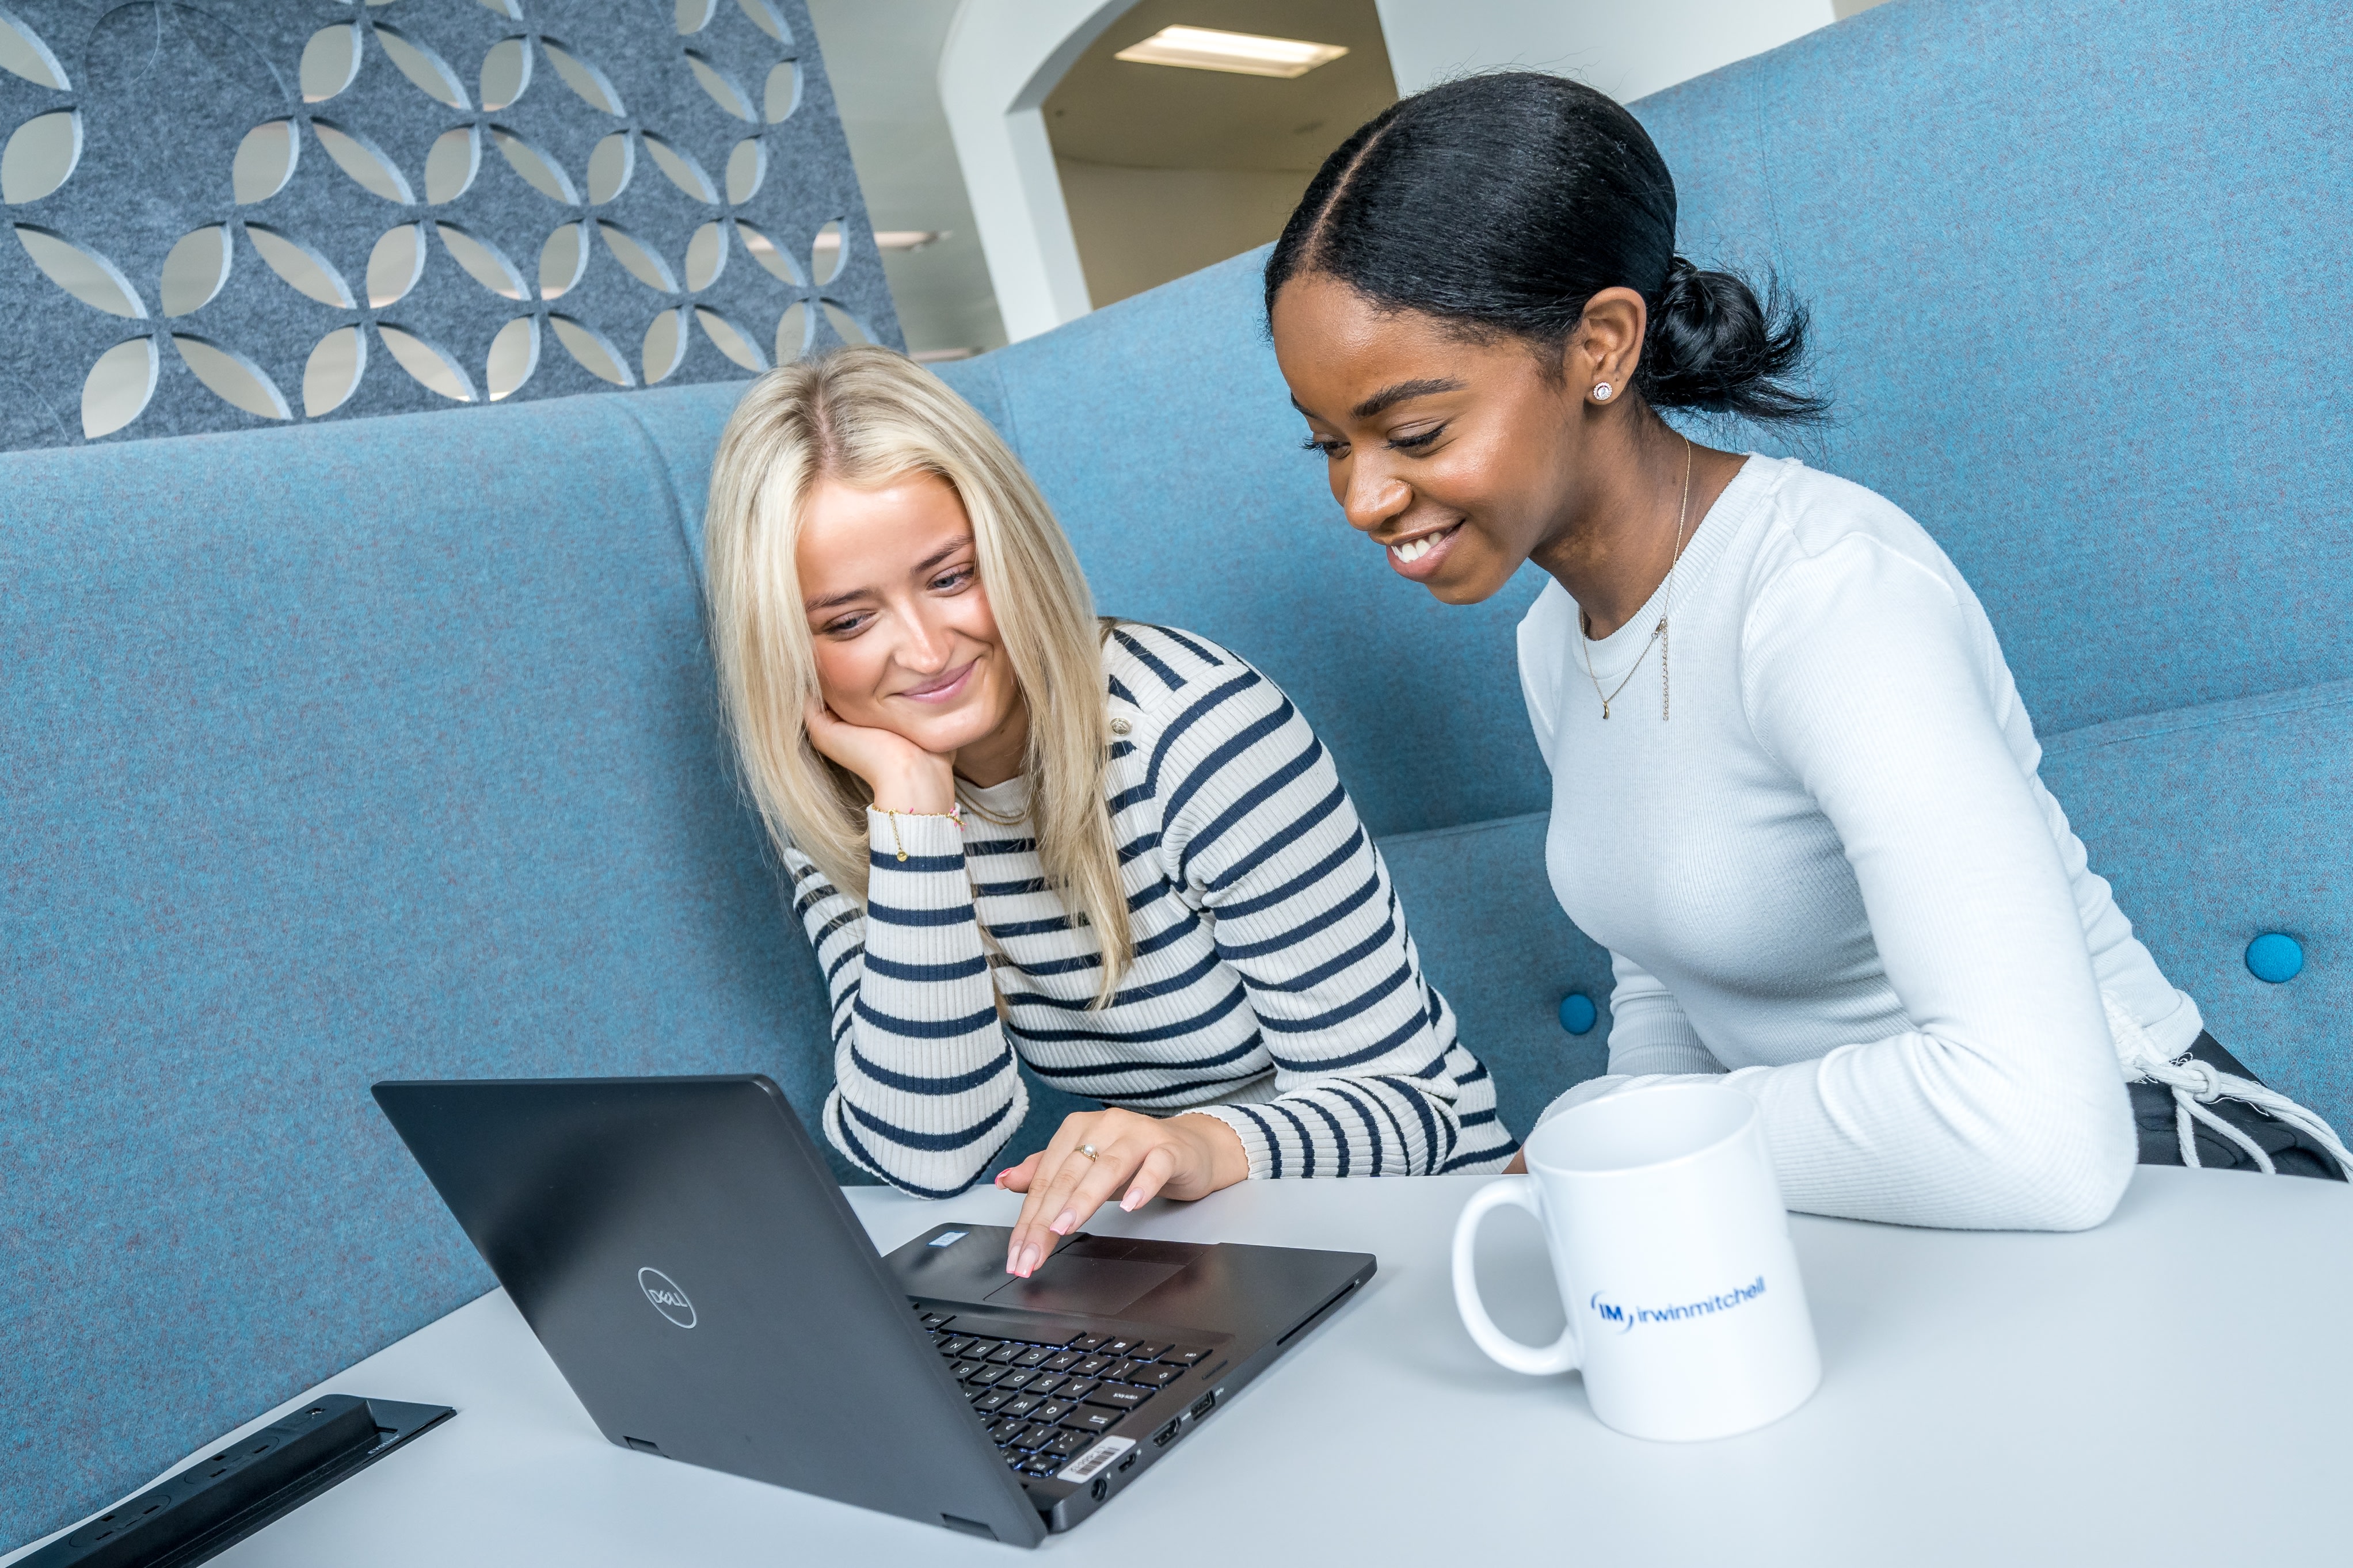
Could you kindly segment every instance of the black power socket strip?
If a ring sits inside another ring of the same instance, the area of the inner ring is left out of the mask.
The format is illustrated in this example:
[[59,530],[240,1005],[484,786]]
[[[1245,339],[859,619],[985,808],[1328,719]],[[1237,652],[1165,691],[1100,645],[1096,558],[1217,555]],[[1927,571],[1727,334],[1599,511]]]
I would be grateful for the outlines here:
[[453,1415],[452,1408],[336,1395],[322,1396],[124,1501],[22,1560],[19,1568],[185,1568],[203,1563]]

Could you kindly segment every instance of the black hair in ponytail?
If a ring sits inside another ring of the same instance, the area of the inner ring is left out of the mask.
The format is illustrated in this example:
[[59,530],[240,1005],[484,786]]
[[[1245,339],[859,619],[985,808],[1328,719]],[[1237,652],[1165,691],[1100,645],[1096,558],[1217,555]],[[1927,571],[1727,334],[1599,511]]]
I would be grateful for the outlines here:
[[1302,273],[1328,274],[1381,307],[1426,312],[1476,334],[1517,336],[1557,353],[1593,295],[1614,285],[1634,289],[1648,305],[1649,326],[1634,387],[1651,405],[1733,415],[1757,421],[1819,422],[1828,403],[1788,384],[1804,355],[1807,312],[1768,284],[1764,299],[1733,273],[1701,269],[1674,252],[1676,199],[1672,177],[1651,139],[1627,110],[1595,89],[1555,75],[1517,72],[1476,76],[1440,85],[1393,105],[1343,143],[1324,163],[1277,242],[1265,270],[1265,300],[1270,313],[1282,285]]

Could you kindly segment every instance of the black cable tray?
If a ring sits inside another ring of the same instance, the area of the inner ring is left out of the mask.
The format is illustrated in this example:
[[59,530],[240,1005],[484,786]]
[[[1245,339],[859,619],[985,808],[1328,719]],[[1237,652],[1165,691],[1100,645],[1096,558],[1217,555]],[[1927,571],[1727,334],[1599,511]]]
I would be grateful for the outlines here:
[[111,1509],[22,1560],[18,1568],[187,1568],[208,1560],[454,1415],[452,1407],[326,1394]]

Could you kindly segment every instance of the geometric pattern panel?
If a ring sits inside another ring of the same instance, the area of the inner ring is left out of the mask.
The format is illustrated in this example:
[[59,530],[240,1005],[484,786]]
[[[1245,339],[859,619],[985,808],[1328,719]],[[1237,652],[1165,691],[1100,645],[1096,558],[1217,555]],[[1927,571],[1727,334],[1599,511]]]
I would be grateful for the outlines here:
[[842,340],[904,345],[803,0],[0,0],[0,449],[243,428],[273,421],[351,417],[673,382],[736,379]]

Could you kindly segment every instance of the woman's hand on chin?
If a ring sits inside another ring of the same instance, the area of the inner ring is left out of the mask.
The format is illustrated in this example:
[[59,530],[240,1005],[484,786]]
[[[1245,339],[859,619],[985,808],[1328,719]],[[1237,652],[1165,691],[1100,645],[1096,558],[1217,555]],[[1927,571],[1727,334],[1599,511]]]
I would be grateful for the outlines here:
[[1027,1279],[1062,1237],[1075,1231],[1117,1194],[1122,1208],[1132,1211],[1157,1194],[1189,1201],[1248,1178],[1248,1156],[1239,1137],[1224,1121],[1206,1115],[1180,1115],[1165,1121],[1122,1109],[1068,1116],[1046,1149],[997,1175],[996,1185],[1028,1196],[1008,1244],[1007,1271]]
[[894,731],[848,724],[820,702],[810,707],[806,721],[809,740],[820,754],[851,772],[869,785],[875,810],[916,815],[945,815],[955,799],[952,760],[925,751]]

